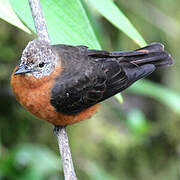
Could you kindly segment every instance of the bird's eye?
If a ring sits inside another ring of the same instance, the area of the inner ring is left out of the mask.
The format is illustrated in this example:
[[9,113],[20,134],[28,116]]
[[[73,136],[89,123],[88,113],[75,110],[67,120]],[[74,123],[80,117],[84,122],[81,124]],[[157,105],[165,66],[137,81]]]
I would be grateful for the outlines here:
[[43,62],[38,65],[41,69],[45,64],[44,62]]

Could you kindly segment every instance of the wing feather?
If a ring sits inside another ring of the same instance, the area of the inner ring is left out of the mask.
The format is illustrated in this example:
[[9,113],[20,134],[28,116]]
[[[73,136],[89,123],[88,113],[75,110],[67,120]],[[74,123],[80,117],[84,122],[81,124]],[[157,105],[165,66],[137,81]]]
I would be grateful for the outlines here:
[[[105,51],[95,50],[89,50],[85,51],[86,47],[77,46],[77,50],[73,49],[73,56],[68,48],[62,48],[67,49],[65,55],[61,54],[61,58],[66,64],[63,71],[60,76],[56,77],[56,82],[52,90],[51,95],[51,104],[55,107],[57,111],[62,113],[71,115],[76,114],[106,99],[120,92],[130,86],[134,82],[139,79],[149,74],[156,69],[153,64],[144,64],[140,66],[136,66],[132,64],[128,63],[122,64],[122,57],[120,57],[120,51],[118,57],[114,57],[119,53],[115,52],[111,53]],[[130,54],[136,55],[139,54],[133,51],[134,53],[128,52],[128,56]],[[148,53],[143,51],[142,51],[139,55]]]

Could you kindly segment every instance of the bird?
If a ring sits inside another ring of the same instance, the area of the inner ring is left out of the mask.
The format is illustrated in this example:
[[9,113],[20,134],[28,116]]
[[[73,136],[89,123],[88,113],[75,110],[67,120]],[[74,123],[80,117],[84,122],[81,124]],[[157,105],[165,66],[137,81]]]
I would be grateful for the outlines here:
[[30,112],[39,118],[47,121],[57,126],[65,126],[73,124],[89,118],[95,114],[98,110],[101,102],[124,90],[138,80],[147,76],[158,68],[164,67],[172,65],[174,61],[170,54],[164,50],[164,46],[160,43],[155,42],[150,44],[145,47],[139,49],[128,51],[115,51],[111,52],[102,50],[91,49],[84,45],[78,46],[74,46],[62,44],[54,45],[49,45],[44,41],[37,39],[29,42],[23,52],[19,65],[14,70],[11,77],[11,84],[12,90],[17,100]]

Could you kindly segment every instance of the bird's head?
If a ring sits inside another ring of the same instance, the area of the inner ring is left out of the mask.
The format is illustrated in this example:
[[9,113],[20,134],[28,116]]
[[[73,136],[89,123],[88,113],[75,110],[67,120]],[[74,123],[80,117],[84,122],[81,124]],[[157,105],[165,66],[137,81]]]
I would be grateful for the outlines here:
[[36,78],[42,78],[42,77],[50,75],[55,69],[57,62],[57,55],[53,51],[50,45],[49,45],[44,41],[36,40],[32,40],[34,41],[30,41],[27,46],[24,50],[22,54],[21,60],[19,65],[17,69],[14,74],[15,75],[23,74],[28,75],[32,75]]

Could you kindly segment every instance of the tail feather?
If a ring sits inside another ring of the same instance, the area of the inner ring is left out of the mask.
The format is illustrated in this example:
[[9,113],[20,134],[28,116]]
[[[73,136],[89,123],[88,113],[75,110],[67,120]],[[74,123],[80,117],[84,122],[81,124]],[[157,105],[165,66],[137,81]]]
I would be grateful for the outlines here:
[[136,50],[135,51],[139,52],[144,50],[148,50],[148,52],[159,52],[164,51],[164,45],[160,43],[156,42],[152,43],[146,46],[147,47],[140,48]]
[[148,46],[134,50],[135,51],[117,51],[111,52],[110,51],[109,56],[114,57],[122,56],[123,57],[132,56],[136,56],[143,55],[155,52],[160,52],[164,51],[164,46],[160,43],[152,43],[148,45]]
[[156,68],[161,67],[169,66],[169,65],[173,64],[173,60],[171,56],[165,51],[164,50],[164,46],[162,44],[158,43],[153,43],[143,48],[138,49],[131,52],[136,52],[136,55],[128,55],[131,53],[126,54],[125,52],[124,57],[124,59],[122,59],[122,62],[126,62],[139,66],[139,65],[148,64],[153,64]]
[[153,64],[156,68],[161,67],[169,66],[170,65],[174,62],[171,56],[165,51],[164,50],[164,46],[160,43],[155,42],[150,44],[145,47],[132,51],[117,51],[111,52],[99,50],[88,49],[87,51],[89,56],[99,59],[104,58],[116,58],[119,62],[120,64],[125,65],[133,65],[140,66],[146,64]]

